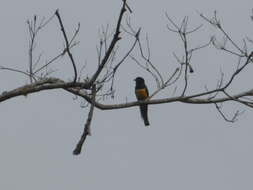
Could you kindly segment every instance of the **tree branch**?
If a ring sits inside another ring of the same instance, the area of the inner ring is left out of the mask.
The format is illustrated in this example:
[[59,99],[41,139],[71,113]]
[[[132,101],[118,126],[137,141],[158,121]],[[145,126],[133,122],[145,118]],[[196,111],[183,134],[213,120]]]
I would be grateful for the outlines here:
[[126,0],[123,0],[123,4],[120,13],[117,23],[116,29],[112,40],[103,58],[96,71],[93,75],[89,82],[89,85],[92,86],[96,80],[103,69],[109,58],[117,42],[121,39],[119,35],[120,35],[120,28],[123,16],[126,10]]
[[83,133],[81,137],[81,138],[76,146],[76,147],[73,152],[74,155],[79,155],[81,152],[82,147],[84,142],[86,139],[87,135],[91,136],[91,132],[90,127],[93,115],[94,107],[95,103],[96,91],[96,87],[97,86],[93,85],[92,90],[92,95],[91,100],[92,102],[90,106],[90,109],[87,120],[84,127]]
[[[176,102],[179,102],[191,104],[211,104],[224,102],[229,101],[234,101],[234,99],[236,99],[248,96],[253,96],[253,89],[251,89],[247,91],[233,95],[229,97],[215,98],[211,99],[207,98],[195,98],[207,95],[220,91],[218,88],[217,90],[207,91],[209,92],[200,93],[182,97],[183,96],[179,96],[170,98],[155,99],[146,101],[136,101],[118,104],[104,104],[97,102],[95,102],[95,107],[102,110],[108,110],[119,109],[128,108],[141,105],[142,104],[153,104],[151,105],[160,104]],[[81,90],[76,90],[72,88],[67,88],[69,89],[64,89],[78,96],[82,97],[87,101],[90,103],[92,102],[90,98],[87,94],[80,91]]]
[[[62,22],[59,12],[58,8],[55,13],[56,17],[57,16],[61,29],[61,30],[63,34],[66,46],[66,50],[68,54],[72,64],[74,71],[74,78],[73,83],[75,83],[77,79],[77,71],[76,66],[72,53],[70,51],[70,45],[71,45],[68,40],[65,30],[65,29]],[[80,25],[77,26],[79,26],[77,31],[79,31],[79,29]],[[76,36],[77,32],[73,35]]]

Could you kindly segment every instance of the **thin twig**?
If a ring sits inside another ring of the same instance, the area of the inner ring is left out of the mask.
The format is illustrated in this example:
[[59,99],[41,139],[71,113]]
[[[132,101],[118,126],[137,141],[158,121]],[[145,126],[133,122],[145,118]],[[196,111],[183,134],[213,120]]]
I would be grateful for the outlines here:
[[[62,31],[66,46],[66,50],[68,54],[72,64],[74,71],[74,78],[73,83],[75,83],[77,79],[77,70],[76,66],[72,53],[70,51],[70,44],[67,37],[64,26],[63,25],[59,12],[58,8],[55,13],[56,17],[57,16],[61,29],[61,31]],[[79,30],[78,28],[77,33]],[[73,35],[76,36],[76,35],[77,34]]]
[[229,122],[234,123],[237,119],[237,118],[240,114],[241,113],[237,110],[234,115],[231,119],[227,118],[227,116],[222,112],[221,108],[222,107],[217,105],[219,104],[216,103],[214,104],[216,109],[217,109],[218,112],[226,122]]
[[6,67],[2,66],[0,66],[0,70],[6,70],[15,72],[23,74],[29,77],[32,77],[35,82],[36,80],[36,79],[34,75],[31,76],[29,72],[28,74],[27,72],[16,69]]

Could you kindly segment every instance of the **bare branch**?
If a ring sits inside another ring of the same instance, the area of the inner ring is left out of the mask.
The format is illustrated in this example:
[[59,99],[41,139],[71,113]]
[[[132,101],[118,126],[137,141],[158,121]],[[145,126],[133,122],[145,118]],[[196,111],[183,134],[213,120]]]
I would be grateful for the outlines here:
[[124,14],[126,10],[126,0],[123,0],[123,4],[120,13],[117,23],[116,29],[112,40],[101,62],[101,63],[96,71],[93,75],[91,79],[90,80],[89,85],[92,86],[103,69],[109,58],[117,42],[121,39],[119,35],[120,35],[120,28],[122,19]]
[[[70,44],[68,40],[67,35],[65,31],[65,29],[63,25],[62,20],[59,13],[59,12],[58,8],[55,13],[56,17],[57,16],[61,29],[61,30],[63,34],[66,46],[66,50],[68,54],[72,64],[74,71],[74,78],[73,83],[75,83],[77,79],[77,70],[76,66],[72,53],[70,51]],[[80,25],[78,25],[78,28],[75,33],[74,36],[75,37],[79,30]]]
[[234,72],[230,79],[227,83],[223,88],[224,89],[226,89],[232,82],[237,75],[250,63],[253,55],[253,50],[249,56],[248,56],[246,61],[244,65],[243,65]]
[[114,80],[114,78],[117,71],[120,66],[130,54],[132,52],[136,45],[138,41],[140,32],[140,27],[135,36],[135,40],[133,44],[128,51],[124,56],[113,69],[113,71],[109,74],[108,74],[106,78],[110,78],[110,76],[112,76],[112,80],[111,89],[112,91]]
[[[163,78],[160,72],[159,71],[150,60],[150,50],[148,38],[146,37],[147,46],[148,56],[145,56],[143,50],[142,45],[140,40],[138,38],[138,42],[140,53],[143,60],[144,58],[144,60],[146,64],[146,66],[144,66],[145,70],[150,71],[148,72],[153,74],[151,75],[155,78],[157,85],[158,89],[164,82]],[[153,71],[152,72],[149,68],[149,66],[151,67]]]
[[37,79],[33,77],[35,76],[31,76],[29,72],[28,74],[27,72],[16,69],[6,67],[2,66],[0,66],[0,70],[6,70],[15,72],[23,74],[29,77],[31,77],[35,80]]
[[222,109],[221,111],[222,106],[220,106],[216,103],[214,104],[218,112],[222,117],[225,121],[233,123],[237,120],[238,117],[241,113],[237,110],[231,119],[228,119],[226,115],[225,117],[225,115],[222,111]]
[[73,152],[74,155],[79,155],[81,152],[82,147],[85,140],[88,134],[90,137],[91,133],[90,127],[93,116],[94,107],[95,103],[96,91],[96,87],[97,86],[93,85],[92,90],[92,96],[91,98],[92,102],[90,106],[90,109],[87,120],[84,127],[83,133],[81,137],[81,138],[76,146],[76,147]]
[[152,96],[151,94],[147,100],[149,100],[157,94],[162,90],[167,87],[168,87],[172,79],[175,77],[176,73],[178,73],[180,69],[178,68],[176,68],[176,70],[174,72],[164,84],[158,89],[154,92],[153,91]]
[[170,31],[171,31],[178,34],[182,42],[183,42],[184,54],[182,61],[178,58],[178,57],[174,52],[173,54],[177,61],[179,63],[184,66],[184,85],[183,90],[181,95],[184,96],[188,86],[188,71],[191,73],[195,72],[194,71],[192,66],[190,63],[192,56],[193,52],[206,47],[210,45],[213,40],[212,38],[210,39],[208,43],[199,46],[191,49],[189,49],[188,40],[188,35],[193,33],[199,30],[203,25],[200,25],[191,30],[188,29],[188,17],[184,17],[183,21],[181,22],[180,26],[175,23],[168,15],[166,12],[166,16],[169,22],[175,29],[174,29],[167,27],[169,30]]
[[[222,90],[218,89],[215,89],[217,90],[212,90],[207,92],[199,93],[187,96],[181,97],[183,96],[179,96],[170,98],[155,99],[146,101],[137,101],[118,104],[104,104],[97,102],[95,102],[95,107],[102,110],[109,110],[127,108],[141,105],[142,104],[153,104],[151,105],[169,103],[175,102],[179,102],[191,104],[211,104],[225,102],[230,101],[234,101],[234,99],[236,99],[248,96],[253,96],[253,89],[233,95],[230,96],[232,97],[225,97],[209,99],[210,98],[197,98],[195,97],[200,97],[211,94]],[[68,91],[83,98],[91,104],[91,100],[87,94],[80,91],[72,88],[66,88],[64,89]],[[1,101],[1,96],[0,99]]]
[[231,43],[242,55],[247,56],[247,53],[240,48],[232,39],[229,35],[223,28],[221,24],[221,23],[217,17],[217,11],[215,11],[214,14],[213,18],[211,19],[208,18],[201,13],[199,13],[200,17],[201,17],[206,21],[212,25],[218,28],[223,34]]
[[6,101],[7,100],[11,98],[23,95],[26,96],[26,95],[41,91],[45,90],[56,89],[74,88],[81,89],[89,89],[88,83],[82,82],[75,82],[77,83],[69,82],[65,82],[62,80],[55,78],[46,78],[41,80],[40,80],[31,84],[22,86],[18,88],[8,91],[3,92],[0,96],[0,102]]
[[30,39],[29,40],[29,76],[31,84],[34,81],[32,80],[36,81],[36,79],[34,76],[34,71],[33,71],[35,67],[38,63],[39,62],[42,55],[41,53],[34,64],[34,52],[36,45],[36,39],[39,32],[42,29],[53,19],[54,15],[52,15],[49,19],[45,21],[45,17],[44,19],[43,17],[38,25],[38,19],[37,15],[34,15],[33,19],[27,21],[29,34]]
[[[132,12],[132,11],[128,4],[126,2],[126,7],[131,14]],[[123,2],[125,1],[123,0],[122,0]]]
[[[50,60],[45,63],[45,65],[41,66],[41,67],[34,71],[34,75],[35,74],[41,71],[47,67],[51,64],[53,63],[58,59],[64,55],[65,55],[66,51],[67,53],[66,47],[62,52],[57,55]],[[68,48],[70,49],[77,45],[75,42],[74,44],[73,44]]]

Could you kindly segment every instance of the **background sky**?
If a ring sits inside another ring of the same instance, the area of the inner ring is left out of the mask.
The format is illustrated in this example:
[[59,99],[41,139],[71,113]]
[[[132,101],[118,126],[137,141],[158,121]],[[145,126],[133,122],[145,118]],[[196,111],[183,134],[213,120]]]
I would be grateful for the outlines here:
[[[149,115],[151,127],[145,129],[137,107],[121,110],[105,111],[95,110],[95,117],[92,123],[92,136],[88,137],[81,156],[73,156],[72,151],[80,137],[87,114],[87,110],[80,107],[81,99],[75,100],[73,96],[62,90],[53,90],[14,99],[1,103],[0,110],[1,121],[0,126],[0,189],[10,190],[19,189],[33,190],[56,189],[94,190],[101,189],[133,189],[214,190],[252,189],[253,163],[253,145],[252,110],[234,103],[229,103],[224,105],[228,115],[238,109],[246,111],[236,123],[231,124],[224,121],[215,109],[214,105],[193,105],[177,103],[150,106]],[[79,21],[82,27],[79,35],[80,45],[72,50],[79,68],[87,62],[87,66],[84,76],[90,73],[97,63],[96,46],[99,41],[98,32],[102,25],[109,24],[113,28],[121,7],[121,0],[98,1],[100,0],[74,1],[46,0],[42,1],[28,0],[19,1],[9,0],[1,0],[0,15],[1,30],[0,41],[1,65],[26,70],[28,63],[28,33],[26,21],[34,15],[50,17],[58,7],[69,35]],[[193,0],[189,2],[180,0],[136,1],[129,0],[129,4],[134,12],[130,17],[134,26],[142,28],[142,37],[148,34],[150,41],[152,61],[162,72],[163,76],[168,76],[178,66],[171,52],[182,55],[182,44],[175,34],[169,33],[166,28],[167,23],[165,12],[178,23],[186,16],[190,16],[189,26],[194,27],[204,23],[204,27],[190,38],[190,45],[195,46],[206,42],[215,33],[218,39],[223,39],[220,35],[197,15],[198,11],[210,16],[217,10],[225,29],[240,46],[243,38],[248,36],[253,38],[251,15],[252,1],[246,0],[239,1],[217,0],[209,1]],[[192,62],[195,72],[190,79],[190,92],[203,91],[205,85],[214,89],[222,68],[226,74],[224,79],[228,79],[231,73],[236,67],[237,58],[211,48],[207,48],[194,55]],[[151,92],[155,90],[155,83],[148,73],[144,73],[129,58],[116,79],[116,98],[106,102],[115,103],[135,100],[133,79],[137,76],[144,76]],[[43,60],[49,59],[62,49],[64,43],[56,20],[53,20],[38,38],[37,53],[43,52]],[[0,70],[0,91],[9,90],[29,82],[23,75]],[[250,88],[252,66],[250,66],[236,82],[230,90],[235,93]],[[52,75],[69,80],[74,76],[68,59],[61,59],[54,67],[60,69]],[[158,97],[172,97],[174,88],[170,88]],[[119,44],[123,52],[127,47],[128,43],[124,39]]]

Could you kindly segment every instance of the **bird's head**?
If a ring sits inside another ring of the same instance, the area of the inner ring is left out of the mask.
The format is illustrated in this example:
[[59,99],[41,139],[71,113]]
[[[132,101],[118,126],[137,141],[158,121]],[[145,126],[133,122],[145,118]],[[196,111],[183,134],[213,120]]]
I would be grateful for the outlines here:
[[138,77],[134,79],[135,82],[141,84],[145,83],[144,79],[142,77]]

